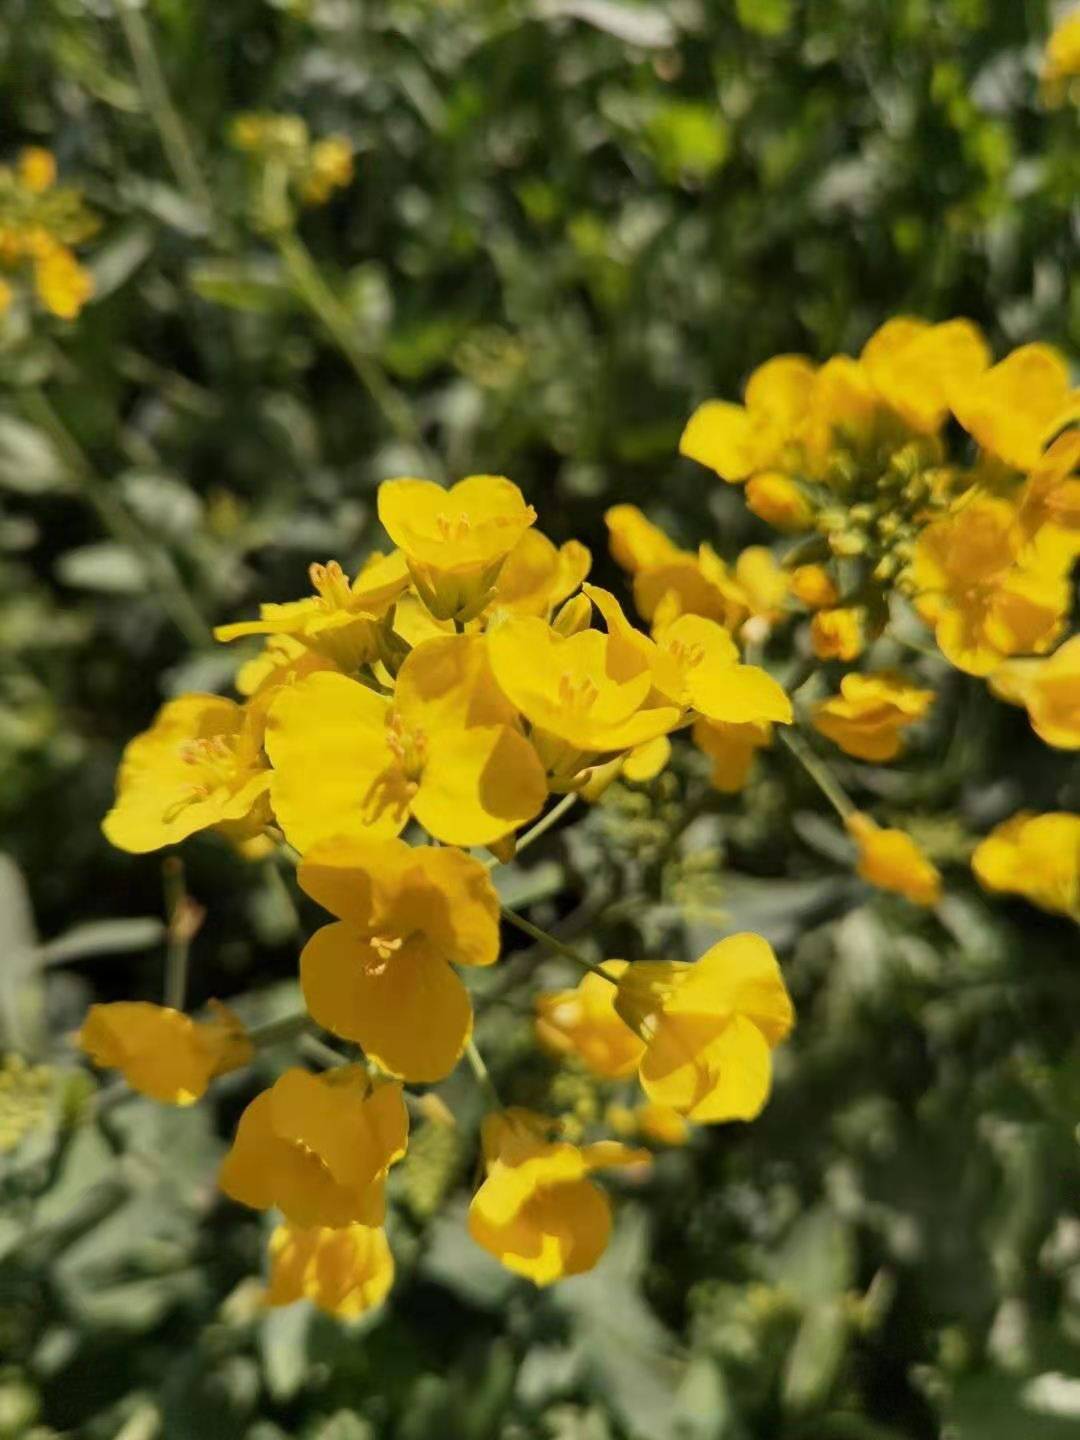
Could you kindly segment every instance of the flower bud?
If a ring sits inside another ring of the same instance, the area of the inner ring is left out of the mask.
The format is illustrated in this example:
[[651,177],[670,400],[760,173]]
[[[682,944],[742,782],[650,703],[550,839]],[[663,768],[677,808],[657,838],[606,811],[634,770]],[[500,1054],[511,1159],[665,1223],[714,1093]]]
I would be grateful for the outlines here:
[[815,564],[797,566],[791,575],[790,588],[795,597],[810,609],[819,609],[836,604],[838,592],[835,582],[823,566]]
[[569,637],[584,630],[589,626],[592,616],[592,602],[586,595],[579,593],[565,602],[557,612],[552,621],[553,628],[564,637]]
[[781,530],[796,531],[808,528],[813,523],[813,509],[795,481],[779,473],[768,472],[752,477],[746,485],[745,494],[747,506],[759,518]]

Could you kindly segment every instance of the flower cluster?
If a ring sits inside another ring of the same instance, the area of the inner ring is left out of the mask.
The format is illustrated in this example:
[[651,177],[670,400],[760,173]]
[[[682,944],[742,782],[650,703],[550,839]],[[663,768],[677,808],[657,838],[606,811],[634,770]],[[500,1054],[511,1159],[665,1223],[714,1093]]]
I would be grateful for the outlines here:
[[337,190],[349,187],[354,177],[354,151],[348,139],[338,134],[312,140],[306,123],[300,116],[285,114],[242,113],[233,119],[229,136],[232,146],[256,161],[271,187],[290,191],[305,206],[317,207],[326,204]]
[[[93,292],[93,278],[76,258],[72,249],[94,235],[99,224],[85,204],[78,188],[56,185],[57,165],[49,150],[30,146],[21,151],[14,166],[0,166],[0,271],[10,273],[29,269],[38,300],[52,314],[67,320],[75,319]],[[0,314],[12,304],[15,294],[7,281],[0,277]]]
[[[311,596],[262,606],[259,617],[219,627],[219,641],[260,636],[263,649],[238,670],[239,701],[208,694],[174,698],[127,748],[104,832],[117,847],[140,854],[213,829],[247,853],[279,843],[296,858],[298,886],[333,918],[308,939],[298,964],[308,1021],[355,1050],[324,1075],[289,1068],[245,1110],[220,1178],[224,1191],[241,1203],[285,1217],[271,1243],[271,1304],[305,1296],[338,1314],[356,1314],[385,1295],[393,1268],[383,1229],[387,1173],[407,1150],[406,1086],[441,1082],[467,1051],[480,1076],[467,971],[499,961],[501,907],[490,872],[554,814],[580,794],[592,799],[619,774],[649,776],[667,764],[672,733],[701,726],[762,733],[793,718],[784,688],[761,666],[744,662],[725,617],[664,608],[648,635],[631,624],[614,595],[587,582],[592,557],[575,540],[558,547],[535,528],[535,512],[505,477],[469,476],[448,489],[418,478],[387,481],[379,488],[378,515],[394,549],[371,556],[351,580],[336,562],[311,567]],[[672,1136],[686,1123],[752,1118],[767,1101],[772,1051],[790,1031],[794,1014],[775,957],[760,936],[735,935],[695,961],[590,962],[580,991],[540,999],[538,1030],[544,1046],[574,1053],[601,1075],[637,1073],[650,1110],[640,1133]],[[541,1285],[592,1266],[607,1243],[611,1208],[592,1171],[643,1164],[648,1154],[606,1139],[575,1145],[549,1116],[496,1107],[483,1127],[485,1178],[470,1208],[469,1233],[510,1268]],[[80,1040],[90,1056],[158,1100],[189,1104],[219,1075],[248,1062],[254,1042],[224,1006],[202,1023],[169,1008],[124,1003],[92,1007]],[[750,560],[732,583],[759,614],[775,568]],[[617,1055],[617,1072],[595,1054]]]

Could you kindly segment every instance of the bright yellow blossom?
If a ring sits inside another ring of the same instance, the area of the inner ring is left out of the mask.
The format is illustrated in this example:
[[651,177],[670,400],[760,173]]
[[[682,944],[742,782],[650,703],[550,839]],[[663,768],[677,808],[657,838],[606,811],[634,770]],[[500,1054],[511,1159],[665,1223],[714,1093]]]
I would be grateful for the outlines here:
[[629,504],[620,504],[606,510],[604,518],[609,530],[611,554],[618,564],[632,575],[685,559],[693,557],[681,549],[657,526],[648,520],[638,508]]
[[604,1118],[615,1133],[625,1139],[638,1137],[651,1143],[673,1147],[687,1144],[692,1134],[692,1129],[685,1117],[671,1107],[648,1102],[632,1107],[614,1104],[607,1107]]
[[999,824],[977,847],[972,857],[972,868],[982,887],[990,890],[1019,894],[1041,908],[1080,920],[1080,816],[1064,812],[1037,814],[1024,811]]
[[751,546],[742,550],[736,558],[733,578],[744,594],[749,616],[762,618],[772,625],[783,617],[790,584],[788,573],[777,562],[771,550],[763,546]]
[[791,592],[803,605],[812,610],[833,606],[839,597],[839,592],[833,579],[827,570],[819,564],[807,564],[796,567],[792,572],[790,583]]
[[490,609],[502,608],[520,615],[534,615],[548,620],[556,608],[579,588],[591,568],[592,556],[585,546],[572,539],[558,548],[537,529],[528,529],[508,555],[497,580]]
[[897,829],[880,829],[868,815],[858,813],[849,817],[845,823],[858,848],[857,874],[877,888],[901,894],[914,903],[925,906],[935,905],[941,899],[941,875],[907,833]]
[[917,434],[936,435],[948,417],[951,399],[959,390],[976,382],[990,364],[990,350],[977,327],[962,318],[935,325],[906,315],[889,320],[867,341],[859,360],[880,398]]
[[57,176],[57,167],[55,158],[51,152],[41,147],[32,146],[23,148],[19,155],[17,165],[18,177],[24,187],[33,194],[39,195],[50,189],[55,183]]
[[1017,520],[1026,537],[1038,541],[1045,533],[1044,526],[1064,533],[1073,547],[1080,547],[1080,448],[1080,425],[1061,434],[1045,451],[1031,470],[1017,497]]
[[507,557],[537,517],[534,508],[526,504],[518,487],[504,477],[481,475],[464,478],[448,490],[430,481],[407,478],[384,481],[378,492],[378,517],[396,546],[403,551],[419,595],[436,618],[466,620],[478,614],[489,602]]
[[1074,636],[1046,659],[1022,659],[1007,662],[989,676],[989,684],[994,693],[1008,702],[1025,706],[1034,731],[1046,743],[1057,748],[1072,750],[1080,749],[1080,636]]
[[[616,985],[591,971],[572,989],[544,993],[536,998],[536,1034],[542,1046],[554,1055],[577,1056],[594,1075],[609,1079],[622,1078],[636,1071],[645,1047],[641,1038],[630,1029],[615,1009]],[[617,980],[627,968],[627,961],[609,960],[602,965],[603,972]]]
[[917,541],[911,572],[917,611],[934,629],[938,645],[953,665],[969,673],[983,676],[997,668],[1003,658],[1018,653],[1042,653],[1052,646],[1071,601],[1066,575],[1068,555],[1024,554],[1024,539],[1014,507],[1004,500],[978,494],[947,517],[928,525]]
[[656,1103],[666,1105],[693,1120],[705,1123],[754,1118],[764,1106],[771,1087],[771,1051],[787,1037],[794,1023],[794,1011],[772,949],[762,937],[744,932],[718,942],[693,964],[674,962],[635,962],[620,976],[615,1007],[630,1027],[646,1041],[638,1076],[647,1096]]
[[239,667],[234,678],[234,685],[240,695],[247,697],[258,695],[264,697],[284,684],[293,682],[316,670],[335,670],[339,668],[329,658],[307,647],[303,642],[288,634],[270,634],[265,639],[262,651]]
[[735,484],[762,472],[785,469],[783,458],[807,413],[815,374],[813,365],[801,356],[783,355],[770,360],[753,372],[746,386],[744,406],[713,400],[695,410],[680,439],[680,453],[714,470],[722,479]]
[[35,288],[42,303],[51,313],[63,319],[75,319],[94,292],[93,277],[79,262],[68,247],[43,237],[33,246],[33,260]]
[[776,472],[765,472],[753,475],[746,485],[745,496],[747,506],[757,517],[781,531],[800,531],[809,528],[813,523],[814,511],[803,492],[795,482],[787,476]]
[[817,704],[812,713],[812,724],[850,756],[874,762],[893,760],[899,753],[902,745],[902,732],[924,716],[934,700],[934,692],[915,686],[898,674],[887,672],[864,674],[850,672],[842,677],[839,693]]
[[1070,388],[1069,370],[1065,357],[1048,345],[1036,343],[1020,347],[955,392],[951,405],[961,425],[975,438],[981,447],[1014,469],[1027,473],[1038,465],[1045,446],[1063,426],[1080,418],[1080,392]]
[[294,602],[260,605],[260,619],[218,626],[213,634],[221,642],[251,635],[288,636],[348,672],[377,659],[385,642],[381,622],[410,582],[404,556],[398,551],[387,556],[373,555],[351,584],[337,561],[311,565],[309,572],[315,596]]
[[723,793],[737,793],[747,784],[757,751],[768,747],[772,742],[772,726],[766,722],[723,723],[700,719],[694,723],[692,734],[694,742],[714,763],[710,779],[714,788]]
[[382,1225],[385,1212],[384,1181],[389,1168],[406,1153],[408,1121],[400,1083],[373,1083],[362,1066],[346,1066],[317,1075],[296,1067],[285,1071],[271,1088],[258,1095],[242,1114],[232,1146],[221,1167],[218,1184],[233,1199],[254,1209],[280,1209],[288,1222],[302,1228]]
[[345,137],[335,135],[322,138],[312,144],[309,152],[307,173],[301,185],[301,197],[305,204],[316,206],[326,204],[334,190],[346,188],[354,179],[354,162],[352,145]]
[[577,1147],[567,1142],[548,1139],[552,1125],[541,1116],[517,1109],[488,1115],[482,1129],[486,1177],[470,1204],[468,1224],[471,1238],[509,1269],[540,1286],[592,1269],[604,1252],[611,1232],[611,1206],[604,1192],[587,1177],[596,1169],[646,1164],[651,1159],[647,1151],[635,1150],[612,1141]]
[[227,698],[193,693],[165,703],[150,729],[135,737],[126,747],[118,774],[116,802],[103,821],[103,831],[112,844],[131,853],[144,853],[178,842],[197,831],[231,822],[249,822],[253,832],[261,830],[268,817],[264,798],[271,779],[261,751],[261,717],[249,707],[242,707]]
[[834,609],[819,609],[810,623],[810,637],[811,647],[817,659],[849,662],[857,659],[865,647],[864,612],[860,607],[845,607]]
[[303,851],[320,838],[363,831],[395,836],[404,828],[410,813],[437,839],[456,845],[486,845],[503,837],[539,813],[547,793],[543,770],[532,746],[515,727],[516,712],[497,687],[488,665],[484,636],[444,636],[424,641],[413,649],[402,664],[392,700],[341,674],[313,674],[280,690],[268,713],[266,745],[273,767],[271,794],[274,813],[291,844]]
[[386,1298],[394,1279],[394,1261],[382,1227],[352,1224],[338,1228],[318,1227],[306,1229],[286,1223],[275,1228],[269,1240],[270,1279],[265,1302],[272,1307],[288,1305],[303,1299],[339,1319],[353,1319],[378,1306]]
[[186,1106],[201,1098],[213,1078],[250,1063],[254,1052],[241,1022],[226,1006],[211,1000],[211,1019],[200,1022],[173,1008],[142,1002],[116,1002],[91,1006],[75,1043],[100,1067],[119,1069],[132,1089],[164,1103]]
[[1044,55],[1042,73],[1043,92],[1048,104],[1055,105],[1061,104],[1069,92],[1069,82],[1080,76],[1080,8],[1074,8],[1063,15],[1049,37]]
[[412,1083],[442,1080],[455,1065],[471,1032],[472,1016],[468,993],[450,965],[491,965],[499,956],[499,902],[486,867],[453,847],[411,846],[398,839],[344,837],[326,840],[310,848],[297,873],[301,888],[340,919],[318,930],[308,942],[300,958],[301,982],[308,1010],[321,1026],[356,1043],[385,1071]]

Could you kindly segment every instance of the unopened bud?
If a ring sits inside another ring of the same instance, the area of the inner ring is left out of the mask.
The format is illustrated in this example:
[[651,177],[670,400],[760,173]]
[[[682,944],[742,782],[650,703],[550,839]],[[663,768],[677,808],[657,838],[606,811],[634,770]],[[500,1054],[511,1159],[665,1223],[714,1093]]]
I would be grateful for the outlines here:
[[580,593],[566,601],[556,614],[552,622],[553,627],[561,636],[568,637],[587,629],[591,622],[593,609],[591,600],[585,595]]
[[745,496],[748,508],[761,519],[778,529],[788,531],[804,530],[813,523],[814,513],[809,502],[798,485],[785,475],[771,472],[753,476],[746,485]]

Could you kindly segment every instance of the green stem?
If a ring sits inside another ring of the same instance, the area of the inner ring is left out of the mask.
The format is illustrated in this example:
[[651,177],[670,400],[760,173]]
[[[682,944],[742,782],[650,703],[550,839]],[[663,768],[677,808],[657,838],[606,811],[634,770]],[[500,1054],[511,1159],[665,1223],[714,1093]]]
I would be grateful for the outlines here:
[[180,113],[173,103],[155,47],[152,33],[142,10],[131,0],[118,0],[116,12],[128,46],[141,92],[171,169],[191,201],[204,213],[208,227],[213,221],[213,200],[202,174]]
[[504,1108],[497,1090],[486,1065],[471,1035],[466,1043],[465,1052],[466,1057],[476,1079],[491,1109],[499,1110]]
[[[571,791],[562,797],[560,801],[525,833],[516,845],[514,858],[556,824],[569,810],[579,798],[578,793]],[[493,858],[488,864],[489,869],[502,862]]]
[[171,559],[162,548],[151,541],[128,512],[111,488],[98,474],[43,392],[35,387],[23,387],[20,399],[22,412],[44,431],[52,441],[78,490],[96,512],[103,526],[113,539],[143,560],[163,608],[187,642],[194,648],[206,648],[213,644],[212,632],[187,592]]
[[846,820],[857,812],[857,807],[848,796],[825,762],[816,755],[798,731],[783,727],[778,730],[779,737],[814,781],[842,820]]
[[503,918],[539,943],[615,985],[619,984],[617,979],[609,974],[604,969],[558,939],[518,914],[503,904],[501,911]]
[[287,1016],[247,1031],[247,1036],[254,1047],[264,1049],[282,1042],[303,1036],[311,1022],[309,1015],[305,1012]]
[[188,902],[182,862],[176,857],[169,857],[163,867],[166,914],[166,957],[164,991],[164,1004],[173,1009],[182,1011],[185,1005],[189,964],[191,931],[189,927]]
[[347,1057],[313,1035],[302,1034],[299,1042],[301,1050],[311,1059],[327,1068],[338,1068],[354,1063]]
[[273,236],[279,255],[298,296],[334,341],[389,426],[401,441],[417,449],[422,456],[432,479],[445,479],[441,463],[424,442],[419,426],[405,397],[391,382],[376,359],[358,343],[353,322],[324,278],[313,256],[294,230],[285,230]]

